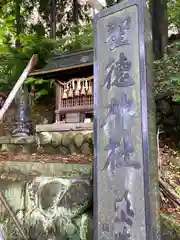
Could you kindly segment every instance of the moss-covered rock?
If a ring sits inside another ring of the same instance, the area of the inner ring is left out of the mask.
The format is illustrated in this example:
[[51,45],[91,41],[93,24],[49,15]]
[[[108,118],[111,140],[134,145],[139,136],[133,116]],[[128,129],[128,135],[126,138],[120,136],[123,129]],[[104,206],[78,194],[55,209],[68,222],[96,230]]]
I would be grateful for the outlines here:
[[61,133],[57,133],[56,132],[52,133],[52,137],[51,142],[52,140],[52,145],[56,147],[61,145],[62,139],[63,137]]
[[93,138],[92,132],[82,131],[77,132],[71,131],[69,132],[42,132],[35,135],[36,136],[16,137],[12,138],[8,137],[0,137],[0,151],[4,152],[27,153],[38,153],[55,154],[59,154],[66,155],[75,153],[88,155],[92,153],[93,146],[92,143],[93,141],[92,136]]
[[73,142],[73,138],[74,134],[73,132],[68,132],[64,134],[62,140],[62,145],[66,147],[67,147]]
[[84,134],[82,133],[77,133],[74,137],[74,142],[77,148],[80,148],[81,147],[83,143],[85,138],[84,139]]
[[161,236],[162,240],[180,240],[180,227],[179,220],[176,220],[176,217],[172,215],[168,214],[161,214]]

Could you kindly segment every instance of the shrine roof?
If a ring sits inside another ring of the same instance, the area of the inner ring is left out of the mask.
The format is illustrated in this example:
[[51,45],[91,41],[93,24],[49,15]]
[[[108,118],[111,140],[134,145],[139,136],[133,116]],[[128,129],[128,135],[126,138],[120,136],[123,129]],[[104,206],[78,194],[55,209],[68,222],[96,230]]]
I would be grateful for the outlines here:
[[84,50],[73,52],[62,53],[54,52],[52,57],[47,61],[47,63],[44,68],[36,70],[29,74],[29,76],[40,76],[52,73],[69,70],[71,69],[84,67],[93,65],[93,56],[94,54],[93,49],[87,49],[89,50]]

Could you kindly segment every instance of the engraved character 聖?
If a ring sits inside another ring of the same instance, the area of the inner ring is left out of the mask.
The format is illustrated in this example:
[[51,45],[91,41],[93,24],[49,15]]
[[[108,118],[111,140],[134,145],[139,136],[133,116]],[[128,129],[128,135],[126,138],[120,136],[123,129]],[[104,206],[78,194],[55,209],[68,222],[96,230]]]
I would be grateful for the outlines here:
[[131,44],[127,38],[127,32],[130,28],[131,24],[131,17],[128,16],[127,18],[123,19],[116,17],[110,20],[107,26],[108,30],[108,36],[105,42],[109,44],[109,47],[111,51],[120,46],[127,45]]

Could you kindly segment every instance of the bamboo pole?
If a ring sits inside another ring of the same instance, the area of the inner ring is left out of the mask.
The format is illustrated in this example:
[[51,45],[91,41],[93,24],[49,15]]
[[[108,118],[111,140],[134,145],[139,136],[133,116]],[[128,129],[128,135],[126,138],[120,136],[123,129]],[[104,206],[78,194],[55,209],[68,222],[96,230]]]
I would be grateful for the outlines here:
[[[1,122],[6,112],[14,99],[17,93],[23,84],[29,74],[37,63],[37,55],[33,55],[31,59],[26,67],[18,80],[14,86],[12,90],[8,96],[3,106],[0,110],[0,122]],[[28,240],[28,238],[26,235],[24,230],[9,203],[4,195],[3,191],[0,188],[0,200],[8,212],[10,216],[14,222],[24,240]]]
[[28,239],[25,233],[23,228],[20,223],[15,214],[9,203],[3,193],[1,189],[0,192],[0,200],[3,205],[8,212],[10,216],[14,222],[20,233],[24,240],[28,240]]
[[17,93],[23,84],[27,77],[34,67],[36,65],[37,61],[37,55],[33,55],[31,59],[26,67],[18,80],[14,86],[12,90],[8,96],[3,106],[0,110],[0,123],[2,120],[4,115],[8,109],[15,97]]

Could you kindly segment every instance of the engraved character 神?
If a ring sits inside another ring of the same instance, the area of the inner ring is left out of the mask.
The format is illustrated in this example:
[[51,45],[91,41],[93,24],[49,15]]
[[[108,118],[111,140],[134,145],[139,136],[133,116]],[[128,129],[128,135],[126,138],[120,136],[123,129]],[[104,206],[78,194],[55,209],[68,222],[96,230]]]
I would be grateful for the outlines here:
[[[108,124],[114,120],[113,129],[110,135],[108,143],[104,150],[109,152],[108,153],[108,157],[105,162],[104,169],[102,170],[110,170],[114,174],[116,168],[123,166],[126,167],[132,167],[136,169],[140,169],[140,165],[138,162],[134,162],[130,160],[130,154],[134,153],[134,148],[130,140],[130,133],[133,122],[132,118],[135,113],[134,109],[134,105],[132,100],[128,98],[127,94],[123,94],[120,96],[120,100],[116,100],[115,98],[111,98],[110,102],[107,106],[108,112],[100,127],[104,128],[106,124]],[[120,129],[117,133],[116,129]]]
[[108,153],[108,157],[105,162],[103,170],[107,170],[110,165],[110,169],[113,175],[114,173],[115,175],[116,163],[116,152],[117,150],[120,146],[120,142],[116,141],[115,141],[111,138],[110,138],[108,143],[104,150],[107,151],[108,151],[109,155]]

